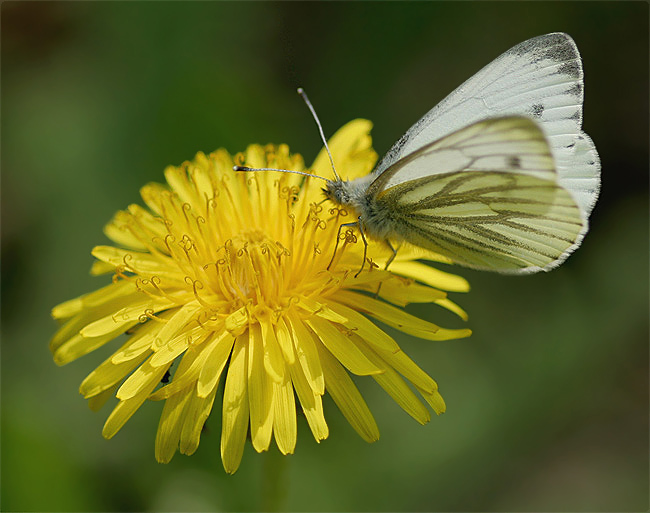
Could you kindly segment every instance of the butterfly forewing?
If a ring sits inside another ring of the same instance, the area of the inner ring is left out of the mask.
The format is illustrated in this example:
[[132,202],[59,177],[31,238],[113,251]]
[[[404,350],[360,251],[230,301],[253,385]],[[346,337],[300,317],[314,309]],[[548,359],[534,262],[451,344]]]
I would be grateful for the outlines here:
[[558,176],[557,182],[572,193],[581,210],[583,219],[587,218],[597,198],[600,181],[600,163],[593,142],[582,130],[583,79],[582,62],[577,47],[569,35],[561,33],[554,33],[534,38],[515,46],[490,63],[455,90],[417,122],[391,149],[377,167],[375,173],[380,174],[402,158],[430,143],[465,126],[485,118],[509,115],[522,115],[530,117],[540,124],[551,148]]
[[558,184],[549,146],[539,128],[531,120],[516,117],[486,120],[470,126],[429,145],[401,160],[383,173],[370,188],[377,191],[374,201],[378,209],[391,213],[393,230],[410,243],[438,252],[459,264],[478,269],[506,272],[532,272],[556,266],[568,256],[584,225],[579,208],[571,194]]
[[510,172],[517,171],[533,174],[541,178],[556,181],[556,173],[548,143],[536,123],[529,119],[521,117],[504,117],[484,120],[470,125],[426,146],[398,161],[375,180],[368,191],[377,195],[381,191],[404,182],[437,174],[442,174],[457,171],[476,171],[481,170]]

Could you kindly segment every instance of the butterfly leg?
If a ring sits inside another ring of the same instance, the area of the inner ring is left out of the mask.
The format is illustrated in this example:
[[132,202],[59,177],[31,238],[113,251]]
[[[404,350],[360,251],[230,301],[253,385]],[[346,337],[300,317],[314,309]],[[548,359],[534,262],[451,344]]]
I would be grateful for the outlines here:
[[[341,224],[339,227],[337,234],[335,246],[331,259],[327,267],[327,270],[329,270],[334,260],[338,247],[340,241],[341,231],[344,227],[350,225],[348,224]],[[357,223],[353,223],[351,224],[355,224]]]
[[393,262],[397,255],[397,253],[401,246],[401,244],[396,248],[393,247],[390,243],[388,239],[386,239],[385,242],[389,248],[392,252],[392,254],[386,262],[384,270],[387,270],[391,263]]
[[[401,245],[396,248],[393,247],[390,243],[388,239],[384,241],[389,248],[392,252],[392,254],[388,259],[385,265],[384,270],[387,270],[390,265],[392,262],[396,257],[398,251],[401,246]],[[379,294],[383,282],[380,282],[374,296],[375,300],[379,295]]]
[[349,228],[357,226],[360,230],[362,239],[364,243],[364,253],[362,265],[359,271],[355,274],[355,278],[360,274],[363,269],[366,257],[368,244],[361,224],[361,219],[360,216],[358,222],[345,223],[340,225],[337,234],[335,246],[330,262],[327,267],[328,271],[329,270],[334,261],[335,256],[338,248],[339,243],[341,239],[341,232],[343,228]]

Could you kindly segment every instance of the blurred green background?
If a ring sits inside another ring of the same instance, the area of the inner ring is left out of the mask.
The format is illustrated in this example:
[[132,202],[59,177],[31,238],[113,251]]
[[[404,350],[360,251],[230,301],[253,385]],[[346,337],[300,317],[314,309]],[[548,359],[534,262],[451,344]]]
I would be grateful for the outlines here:
[[[438,381],[449,411],[423,428],[411,419],[369,378],[356,380],[379,423],[382,439],[369,446],[355,434],[329,399],[325,403],[331,438],[317,445],[301,418],[296,454],[289,458],[286,509],[304,511],[643,511],[648,509],[648,10],[647,2],[457,3],[228,3],[151,3],[3,2],[2,9],[2,510],[20,511],[234,511],[259,509],[263,456],[247,446],[240,470],[233,477],[224,474],[219,456],[220,408],[216,406],[195,456],[178,455],[166,466],[154,462],[154,438],[162,403],[147,403],[111,442],[99,434],[109,409],[93,414],[76,390],[80,382],[116,345],[57,369],[46,346],[57,325],[48,317],[51,306],[95,288],[107,280],[88,276],[93,245],[107,242],[100,229],[115,211],[139,200],[138,187],[149,181],[163,181],[162,168],[222,146],[235,153],[250,143],[285,142],[311,162],[321,145],[310,114],[294,90],[302,85],[311,96],[328,135],[356,116],[373,120],[375,148],[381,155],[412,123],[469,76],[516,43],[547,32],[564,31],[574,36],[583,56],[586,77],[585,130],[595,141],[603,163],[603,190],[582,248],[554,273],[525,277],[507,277],[453,269],[470,280],[473,291],[451,297],[468,310],[474,334],[470,339],[433,343],[394,333],[404,350]],[[458,327],[462,323],[438,308],[422,307],[409,310],[436,323]]]

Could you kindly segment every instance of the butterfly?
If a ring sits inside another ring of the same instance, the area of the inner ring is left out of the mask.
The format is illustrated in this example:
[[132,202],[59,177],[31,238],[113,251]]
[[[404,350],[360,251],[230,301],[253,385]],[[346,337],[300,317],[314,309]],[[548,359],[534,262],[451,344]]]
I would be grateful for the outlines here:
[[[398,252],[392,245],[404,242],[441,254],[457,264],[475,269],[517,274],[551,270],[561,264],[580,244],[588,229],[588,218],[598,197],[600,185],[600,161],[592,140],[582,131],[583,71],[579,52],[571,37],[563,33],[551,33],[522,42],[504,53],[456,89],[410,128],[393,146],[369,175],[348,181],[340,179],[326,180],[325,196],[354,214],[357,220],[344,226],[357,225],[367,249],[366,237],[385,242],[392,251],[387,267]],[[323,131],[313,108],[303,91],[299,90],[313,114],[324,141]],[[254,170],[237,165],[236,170]]]

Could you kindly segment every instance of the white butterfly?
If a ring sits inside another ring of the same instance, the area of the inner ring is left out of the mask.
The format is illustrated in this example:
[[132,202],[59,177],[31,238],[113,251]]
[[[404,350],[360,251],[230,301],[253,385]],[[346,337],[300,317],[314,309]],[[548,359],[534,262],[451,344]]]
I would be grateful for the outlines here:
[[461,265],[478,269],[509,273],[531,273],[556,268],[579,246],[588,228],[588,217],[597,199],[600,181],[600,162],[593,142],[582,130],[583,79],[582,62],[575,43],[566,33],[552,33],[523,42],[503,54],[459,87],[423,117],[396,142],[371,174],[349,181],[327,179],[326,194],[328,198],[354,212],[362,235],[385,241],[396,255],[391,242],[403,241],[434,251]]

